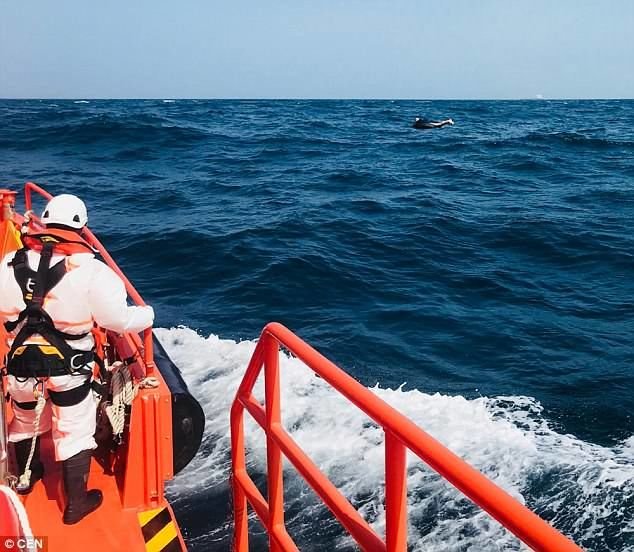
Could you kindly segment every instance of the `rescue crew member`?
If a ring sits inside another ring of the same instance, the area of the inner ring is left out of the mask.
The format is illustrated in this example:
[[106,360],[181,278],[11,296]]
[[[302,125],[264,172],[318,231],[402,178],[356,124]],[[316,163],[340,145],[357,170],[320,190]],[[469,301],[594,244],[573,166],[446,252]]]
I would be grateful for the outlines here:
[[[30,457],[32,438],[36,437],[35,452],[30,465],[31,476],[19,490],[23,495],[30,492],[34,483],[43,476],[43,465],[39,457],[39,435],[51,430],[56,460],[61,461],[66,502],[63,518],[65,524],[74,524],[99,507],[102,501],[102,491],[86,489],[95,439],[97,400],[91,389],[94,361],[94,339],[91,331],[94,325],[119,333],[140,331],[152,325],[154,314],[152,307],[128,306],[125,287],[118,275],[104,263],[96,259],[92,248],[80,235],[87,222],[87,212],[83,201],[76,196],[64,194],[52,198],[42,213],[41,220],[45,227],[40,233],[31,231],[23,236],[24,248],[5,256],[0,263],[0,320],[8,331],[10,351],[7,356],[8,391],[12,399],[14,416],[9,428],[9,441],[13,443],[19,470],[22,474]],[[36,427],[38,398],[40,394],[40,417]]]

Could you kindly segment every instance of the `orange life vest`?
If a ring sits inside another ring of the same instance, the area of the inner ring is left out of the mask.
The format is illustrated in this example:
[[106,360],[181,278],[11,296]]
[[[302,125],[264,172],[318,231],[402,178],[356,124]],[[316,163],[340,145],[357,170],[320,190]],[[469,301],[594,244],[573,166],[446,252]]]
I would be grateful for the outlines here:
[[21,238],[26,248],[35,251],[40,252],[45,244],[53,244],[53,253],[55,253],[67,256],[76,253],[95,253],[95,251],[89,243],[81,236],[79,232],[57,228],[47,228],[44,230],[34,232],[30,231]]

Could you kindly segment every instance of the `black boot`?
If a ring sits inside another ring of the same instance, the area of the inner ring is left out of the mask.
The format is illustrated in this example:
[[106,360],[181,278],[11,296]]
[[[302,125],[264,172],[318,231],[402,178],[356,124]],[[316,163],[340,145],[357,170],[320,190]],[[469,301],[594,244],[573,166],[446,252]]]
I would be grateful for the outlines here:
[[[40,459],[40,438],[37,437],[33,456],[30,467],[31,471],[30,479],[28,487],[23,488],[17,487],[18,494],[25,495],[30,493],[35,483],[43,477],[44,471],[44,467]],[[14,443],[15,454],[19,477],[23,474],[30,454],[32,443],[31,438]]]
[[67,501],[63,516],[63,522],[66,524],[74,524],[78,522],[101,505],[103,498],[102,494],[100,490],[91,490],[87,491],[87,484],[92,454],[92,450],[84,450],[62,462],[63,478]]

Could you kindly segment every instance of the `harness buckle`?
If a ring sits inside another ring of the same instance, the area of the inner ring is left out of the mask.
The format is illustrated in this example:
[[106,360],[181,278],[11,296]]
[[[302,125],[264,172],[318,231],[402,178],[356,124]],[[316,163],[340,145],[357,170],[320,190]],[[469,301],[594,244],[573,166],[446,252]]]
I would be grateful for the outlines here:
[[[72,372],[78,371],[88,365],[84,362],[85,356],[83,353],[79,353],[74,355],[70,358],[69,363]],[[75,359],[79,358],[81,363],[82,364],[76,365],[75,360]]]
[[35,399],[38,400],[40,396],[43,396],[44,392],[44,380],[41,380],[37,379],[33,387],[33,394]]

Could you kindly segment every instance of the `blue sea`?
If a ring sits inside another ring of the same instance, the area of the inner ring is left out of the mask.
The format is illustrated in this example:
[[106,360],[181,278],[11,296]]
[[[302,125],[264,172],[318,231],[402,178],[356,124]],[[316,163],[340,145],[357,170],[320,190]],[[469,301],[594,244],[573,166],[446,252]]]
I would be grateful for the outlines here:
[[[29,179],[56,193],[76,193],[87,201],[91,226],[157,314],[157,332],[205,410],[207,425],[201,453],[168,487],[190,550],[230,550],[229,405],[264,324],[280,321],[585,548],[597,552],[634,550],[634,345],[634,101],[402,101],[2,100],[0,104],[0,165],[4,187],[19,188]],[[293,358],[283,355],[283,421],[301,445],[379,532],[385,530],[382,433]],[[412,456],[408,470],[410,550],[465,551],[523,550],[519,542]],[[286,469],[287,525],[301,550],[355,550],[354,545],[289,465]],[[266,459],[263,433],[249,425],[249,470],[260,482]],[[455,126],[431,131],[411,129],[414,116],[455,119]],[[254,550],[266,550],[260,526],[253,521]]]

